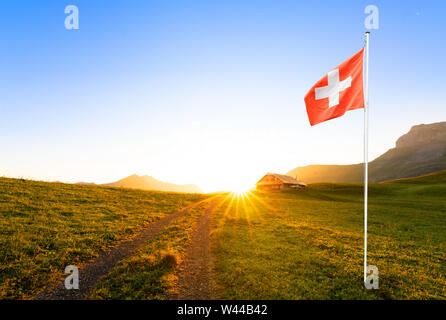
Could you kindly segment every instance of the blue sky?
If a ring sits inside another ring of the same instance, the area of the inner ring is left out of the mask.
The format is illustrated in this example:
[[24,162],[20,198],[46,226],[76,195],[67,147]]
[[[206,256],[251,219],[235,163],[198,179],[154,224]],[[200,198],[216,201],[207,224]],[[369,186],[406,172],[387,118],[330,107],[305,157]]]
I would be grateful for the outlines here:
[[[303,98],[309,88],[327,72],[360,49],[364,42],[364,8],[370,3],[379,7],[380,29],[372,31],[370,53],[370,158],[374,158],[393,146],[396,139],[409,130],[412,125],[446,120],[444,97],[445,53],[446,5],[444,1],[258,1],[29,1],[3,1],[0,5],[0,110],[2,115],[0,175],[48,180],[110,182],[134,173],[151,175],[159,179],[179,183],[196,183],[206,191],[230,189],[234,183],[250,186],[266,172],[286,172],[297,166],[311,164],[344,164],[362,162],[363,110],[351,111],[345,116],[313,127],[309,126]],[[80,30],[66,30],[64,7],[70,3],[79,7]]]

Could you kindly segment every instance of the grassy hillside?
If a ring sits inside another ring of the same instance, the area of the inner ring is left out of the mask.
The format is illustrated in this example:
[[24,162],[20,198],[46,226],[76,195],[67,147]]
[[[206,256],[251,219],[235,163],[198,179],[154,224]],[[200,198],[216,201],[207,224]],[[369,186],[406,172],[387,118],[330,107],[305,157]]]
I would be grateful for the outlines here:
[[103,187],[41,182],[17,179],[0,178],[0,299],[9,298],[29,298],[45,286],[64,275],[63,270],[69,263],[80,267],[86,261],[95,257],[99,251],[114,245],[119,241],[129,237],[146,225],[166,215],[207,197],[203,195],[156,192]]
[[[214,255],[214,274],[217,285],[217,296],[229,299],[446,299],[446,171],[413,179],[403,179],[370,185],[369,226],[369,263],[378,266],[380,274],[380,290],[366,291],[362,283],[363,223],[363,186],[359,184],[337,184],[325,183],[311,184],[307,189],[282,192],[251,192],[245,196],[230,194],[220,203],[212,217],[211,248]],[[65,265],[73,264],[79,267],[98,253],[133,235],[144,226],[181,208],[208,197],[204,195],[165,193],[102,187],[51,183],[1,178],[0,183],[0,298],[30,298],[45,286],[61,279]],[[110,299],[164,299],[175,282],[174,275],[198,218],[208,205],[207,201],[170,225],[133,255],[124,260],[95,287],[89,298]]]
[[387,181],[382,182],[385,183],[391,183],[412,184],[427,184],[427,187],[431,187],[428,185],[435,184],[446,184],[446,170],[441,170],[443,171],[440,171],[428,174],[413,178],[404,178]]
[[369,226],[369,264],[378,266],[380,274],[380,290],[366,291],[362,283],[363,235],[363,186],[359,184],[312,184],[308,189],[285,192],[254,192],[244,197],[230,197],[215,216],[212,246],[215,257],[215,271],[220,297],[231,299],[446,299],[446,178],[446,172],[417,179],[370,185]]

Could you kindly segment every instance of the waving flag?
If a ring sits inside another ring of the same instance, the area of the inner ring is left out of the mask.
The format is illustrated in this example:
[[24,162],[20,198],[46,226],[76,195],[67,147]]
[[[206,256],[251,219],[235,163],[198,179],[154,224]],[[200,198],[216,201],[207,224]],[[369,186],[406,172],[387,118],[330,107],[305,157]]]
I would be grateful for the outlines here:
[[[375,266],[367,264],[367,237],[368,203],[368,111],[369,107],[368,86],[369,60],[369,40],[370,32],[366,30],[366,36],[365,47],[331,71],[321,79],[309,90],[304,99],[310,123],[312,126],[325,121],[342,116],[349,110],[364,108],[364,284],[367,289],[378,289],[378,278],[369,282],[368,272],[371,271],[378,276],[378,270]],[[363,72],[364,58],[364,51],[366,54],[366,59],[365,63],[366,73],[365,100],[364,95]]]
[[360,51],[332,70],[315,84],[308,92],[304,98],[310,123],[312,126],[325,121],[342,116],[349,110],[364,108],[363,71],[363,63],[364,49],[361,49]]

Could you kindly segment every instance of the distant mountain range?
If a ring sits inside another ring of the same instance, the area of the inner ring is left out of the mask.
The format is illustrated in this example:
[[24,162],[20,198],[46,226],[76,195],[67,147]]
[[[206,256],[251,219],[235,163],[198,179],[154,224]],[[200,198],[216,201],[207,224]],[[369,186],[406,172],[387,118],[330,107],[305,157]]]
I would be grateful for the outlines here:
[[[171,183],[165,182],[160,181],[152,177],[147,175],[139,176],[135,174],[115,182],[104,184],[101,186],[118,187],[127,188],[148,190],[165,191],[175,192],[190,193],[204,193],[198,186],[191,184],[180,185]],[[94,183],[89,183],[81,182],[77,184],[94,185]]]
[[[369,180],[372,182],[379,182],[392,179],[414,177],[446,169],[446,122],[437,122],[439,123],[417,125],[412,127],[408,133],[400,137],[396,142],[396,146],[369,163]],[[311,165],[303,167],[297,167],[286,174],[293,177],[298,177],[298,179],[307,183],[322,182],[362,182],[364,177],[363,172],[363,163],[359,164],[345,165]]]

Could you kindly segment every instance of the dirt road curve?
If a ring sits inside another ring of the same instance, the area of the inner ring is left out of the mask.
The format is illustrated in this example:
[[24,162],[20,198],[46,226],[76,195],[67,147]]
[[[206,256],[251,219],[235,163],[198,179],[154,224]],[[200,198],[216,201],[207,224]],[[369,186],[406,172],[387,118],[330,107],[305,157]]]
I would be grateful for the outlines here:
[[213,211],[221,199],[216,199],[206,211],[199,219],[192,235],[191,241],[186,251],[186,255],[184,260],[180,266],[178,274],[178,281],[176,287],[177,294],[167,297],[174,300],[178,299],[191,300],[204,300],[215,299],[213,291],[214,285],[211,267],[210,234],[210,218]]
[[114,248],[107,252],[103,252],[93,261],[89,263],[79,271],[79,290],[67,290],[63,282],[55,286],[48,287],[41,293],[34,297],[35,300],[80,300],[85,298],[102,277],[109,273],[112,269],[116,267],[119,262],[133,253],[137,249],[143,245],[146,241],[151,239],[164,229],[170,223],[174,220],[187,213],[188,210],[204,202],[205,200],[193,204],[180,211],[165,217],[150,225],[135,237],[129,240],[122,242],[119,246]]

